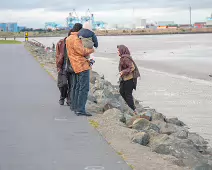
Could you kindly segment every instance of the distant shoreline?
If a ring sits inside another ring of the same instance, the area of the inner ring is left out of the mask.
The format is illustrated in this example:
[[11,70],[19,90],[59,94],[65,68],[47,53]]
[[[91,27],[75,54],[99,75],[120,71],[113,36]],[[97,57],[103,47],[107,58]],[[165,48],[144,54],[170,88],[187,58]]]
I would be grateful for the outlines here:
[[[164,35],[183,34],[203,34],[212,33],[212,28],[199,28],[201,29],[194,28],[188,29],[179,28],[175,29],[160,29],[154,30],[150,29],[136,30],[99,30],[95,31],[96,35],[99,36],[126,36],[137,35],[135,36],[142,35]],[[29,32],[29,37],[63,37],[67,36],[68,32],[69,31],[57,31],[53,32],[45,32],[47,33],[41,32]],[[24,32],[17,33],[1,32],[0,33],[0,39],[11,38],[24,38]]]
[[212,31],[210,32],[183,32],[169,33],[153,33],[147,34],[149,33],[143,34],[139,33],[127,34],[112,34],[98,35],[97,33],[97,36],[133,36],[137,35],[135,36],[141,35],[139,36],[148,35],[171,35],[175,34],[173,35],[180,34],[207,34],[212,33]]

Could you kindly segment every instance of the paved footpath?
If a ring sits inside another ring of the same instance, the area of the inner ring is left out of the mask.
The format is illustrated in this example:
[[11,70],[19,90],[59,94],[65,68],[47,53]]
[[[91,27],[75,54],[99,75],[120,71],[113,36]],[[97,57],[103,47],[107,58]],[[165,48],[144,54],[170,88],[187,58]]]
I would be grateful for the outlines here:
[[[131,170],[128,166],[115,152],[88,122],[87,118],[75,116],[66,106],[61,107],[58,103],[59,93],[55,82],[39,65],[34,59],[25,49],[23,45],[0,45],[0,133],[0,170],[90,170],[105,170]],[[91,166],[102,166],[94,168]]]

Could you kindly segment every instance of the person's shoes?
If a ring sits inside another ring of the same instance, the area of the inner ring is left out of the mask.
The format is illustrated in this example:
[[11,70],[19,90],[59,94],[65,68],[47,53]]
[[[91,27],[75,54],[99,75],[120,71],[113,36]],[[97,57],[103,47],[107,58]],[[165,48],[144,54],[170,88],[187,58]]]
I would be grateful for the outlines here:
[[69,106],[70,106],[71,103],[70,102],[66,102],[68,107]]
[[62,105],[64,105],[64,100],[59,100],[59,104]]
[[89,117],[93,115],[87,112],[84,113],[80,112],[76,112],[74,113],[78,116],[85,116]]
[[70,106],[70,110],[74,112],[75,112],[75,109],[71,107]]

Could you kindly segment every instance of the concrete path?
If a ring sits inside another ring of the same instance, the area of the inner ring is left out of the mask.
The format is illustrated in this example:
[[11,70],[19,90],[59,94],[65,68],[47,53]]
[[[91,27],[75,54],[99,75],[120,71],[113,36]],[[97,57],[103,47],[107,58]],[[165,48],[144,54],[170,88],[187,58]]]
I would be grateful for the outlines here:
[[[115,152],[89,123],[85,117],[77,117],[65,106],[61,107],[58,103],[59,93],[54,80],[45,72],[28,52],[24,49],[23,45],[0,45],[0,133],[0,170],[90,170],[105,170],[131,170],[128,166]],[[102,166],[94,168],[91,166]]]

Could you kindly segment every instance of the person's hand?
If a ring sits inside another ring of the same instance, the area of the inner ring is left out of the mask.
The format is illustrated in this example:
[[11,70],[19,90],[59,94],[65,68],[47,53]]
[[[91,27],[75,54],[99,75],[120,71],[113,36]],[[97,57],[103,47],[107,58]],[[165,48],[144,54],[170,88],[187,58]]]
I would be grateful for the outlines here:
[[122,70],[120,73],[119,71],[120,76],[124,75],[123,74]]

